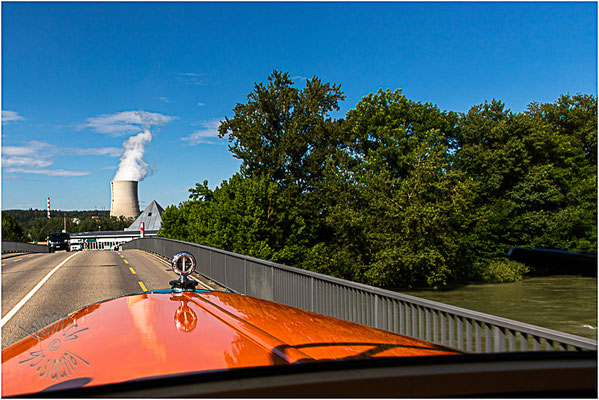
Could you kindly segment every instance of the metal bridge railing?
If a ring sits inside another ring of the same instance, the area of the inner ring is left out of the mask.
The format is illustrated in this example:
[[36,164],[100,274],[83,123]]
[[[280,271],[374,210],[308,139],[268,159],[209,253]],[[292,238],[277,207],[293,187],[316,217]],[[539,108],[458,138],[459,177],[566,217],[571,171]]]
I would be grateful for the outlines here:
[[420,298],[295,268],[196,244],[166,238],[143,238],[123,244],[123,249],[141,249],[170,258],[179,251],[189,251],[197,258],[197,271],[226,287],[240,293],[293,306],[311,311],[437,343],[464,351],[480,353],[499,352],[569,350],[597,350],[597,340],[582,337]]
[[2,253],[17,252],[49,252],[48,247],[43,245],[33,244],[29,243],[6,241],[2,241],[1,247]]

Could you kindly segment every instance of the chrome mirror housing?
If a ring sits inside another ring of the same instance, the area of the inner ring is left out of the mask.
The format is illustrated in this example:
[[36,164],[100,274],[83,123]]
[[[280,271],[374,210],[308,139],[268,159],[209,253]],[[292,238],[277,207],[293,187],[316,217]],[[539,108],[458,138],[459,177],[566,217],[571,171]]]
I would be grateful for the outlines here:
[[188,276],[194,272],[196,264],[195,258],[190,252],[179,252],[172,258],[171,264],[173,271],[179,276],[179,280],[174,280],[169,282],[173,291],[180,292],[186,290],[194,290],[198,283],[197,281],[188,279]]

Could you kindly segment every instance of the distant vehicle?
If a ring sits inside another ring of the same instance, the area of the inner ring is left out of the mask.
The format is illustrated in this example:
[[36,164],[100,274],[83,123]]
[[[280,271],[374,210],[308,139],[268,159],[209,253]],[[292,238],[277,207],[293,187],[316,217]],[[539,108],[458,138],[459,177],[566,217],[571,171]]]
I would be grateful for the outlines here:
[[72,242],[74,243],[70,243],[70,251],[79,251],[83,250],[83,243],[79,242]]
[[70,250],[69,246],[69,242],[70,238],[69,234],[65,232],[61,232],[57,233],[52,233],[48,236],[47,243],[48,248],[50,252],[54,252],[54,251],[63,249],[68,252]]

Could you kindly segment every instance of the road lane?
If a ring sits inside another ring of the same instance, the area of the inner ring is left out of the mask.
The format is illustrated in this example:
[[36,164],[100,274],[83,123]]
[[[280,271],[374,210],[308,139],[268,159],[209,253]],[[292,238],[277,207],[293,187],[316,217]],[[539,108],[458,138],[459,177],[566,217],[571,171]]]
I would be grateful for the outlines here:
[[[145,291],[170,288],[169,281],[178,278],[169,265],[159,258],[139,250],[118,251],[82,251],[62,265],[39,289],[6,323],[2,328],[2,349],[26,336],[29,332],[34,331],[85,306],[116,297]],[[38,254],[15,261],[3,260],[2,273],[2,313],[3,317],[41,281],[50,271],[73,253],[59,252],[55,253]],[[207,288],[201,284],[197,288]]]
[[[170,288],[169,281],[180,278],[172,270],[170,263],[162,258],[152,254],[139,250],[126,250],[119,253],[125,256],[131,267],[135,264],[140,266],[140,273],[135,267],[135,274],[139,275],[149,290],[153,290]],[[226,291],[226,289],[203,277],[196,273],[189,277],[199,282],[197,289],[201,289],[222,291]],[[157,270],[164,271],[164,273],[158,273]],[[147,267],[150,269],[146,271]]]
[[39,253],[23,257],[7,258],[2,260],[1,276],[2,298],[1,314],[3,318],[27,293],[33,289],[38,282],[56,266],[74,253],[60,252],[55,253]]
[[[141,292],[145,290],[169,288],[169,281],[176,278],[175,274],[157,259],[138,251],[124,251],[119,253],[111,251],[83,251],[63,265],[2,328],[2,349],[26,336],[28,331],[47,321],[54,320],[87,305],[119,296]],[[73,253],[56,253],[24,260],[2,268],[2,305],[3,315],[17,303],[53,268]],[[131,268],[137,273],[132,273]]]
[[[122,261],[129,271],[133,279],[137,281],[141,281],[148,290],[166,289],[170,288],[169,281],[179,278],[167,264],[145,252],[137,250],[123,250],[116,253],[123,256]],[[128,268],[133,268],[134,273]]]
[[4,316],[0,322],[0,326],[4,326],[22,307],[28,301],[32,298],[43,285],[66,263],[70,260],[80,254],[77,253],[73,253],[44,276],[40,282],[30,291]]

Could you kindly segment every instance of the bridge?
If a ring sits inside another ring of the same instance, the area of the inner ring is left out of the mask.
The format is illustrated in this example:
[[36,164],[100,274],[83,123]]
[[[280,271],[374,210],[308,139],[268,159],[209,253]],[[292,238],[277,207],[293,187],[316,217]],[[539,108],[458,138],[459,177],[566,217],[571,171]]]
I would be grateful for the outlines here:
[[[3,348],[23,336],[18,327],[29,327],[35,319],[53,312],[65,314],[90,303],[123,294],[164,288],[172,277],[166,261],[179,251],[189,251],[196,257],[198,265],[196,279],[212,288],[220,288],[281,303],[433,342],[465,351],[479,353],[533,351],[572,351],[597,350],[597,340],[582,337],[374,287],[204,246],[176,240],[153,237],[134,240],[123,245],[123,251],[117,252],[86,251],[79,255],[66,253],[36,254],[34,245],[22,246],[2,242],[2,250],[31,252],[26,259],[29,264],[17,266],[16,261],[24,262],[19,255],[12,261],[2,261],[2,275],[3,303],[2,308]],[[64,263],[63,270],[52,281],[51,289],[43,288],[23,308],[13,312],[19,301],[43,275],[40,271],[48,272],[59,261]],[[19,275],[29,286],[17,291],[14,283]],[[71,293],[61,301],[51,300],[52,293]],[[34,277],[27,275],[36,270]],[[77,284],[82,290],[74,290]]]

